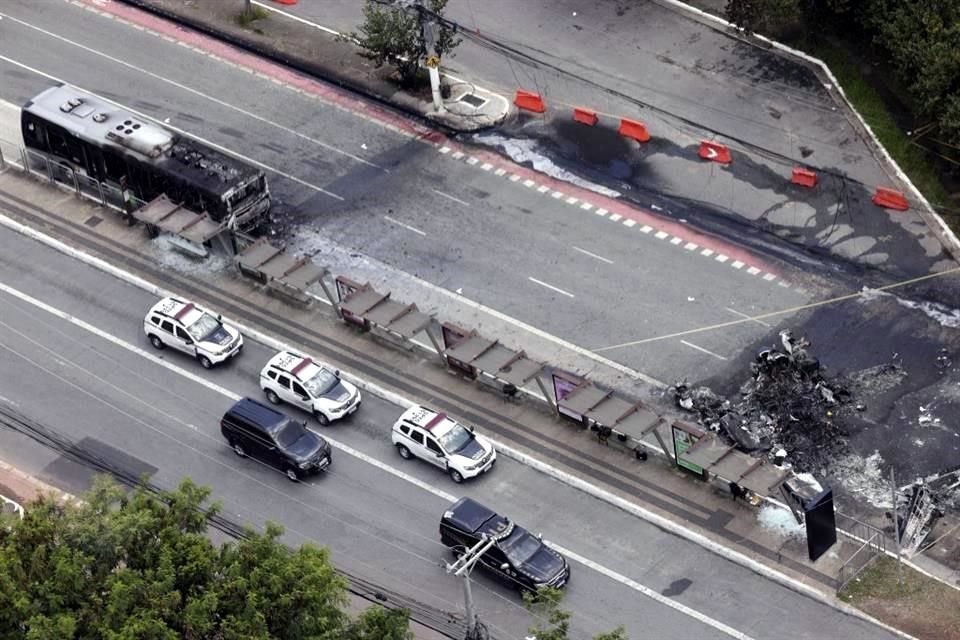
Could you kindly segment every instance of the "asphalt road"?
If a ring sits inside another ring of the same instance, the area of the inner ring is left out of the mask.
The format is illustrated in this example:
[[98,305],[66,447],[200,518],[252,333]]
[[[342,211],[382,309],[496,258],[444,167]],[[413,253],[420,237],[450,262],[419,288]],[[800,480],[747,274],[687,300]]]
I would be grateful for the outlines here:
[[[244,155],[268,168],[277,202],[277,226],[301,248],[316,250],[332,246],[367,256],[385,274],[402,271],[486,305],[585,348],[595,349],[719,324],[748,315],[790,308],[808,301],[807,277],[785,265],[773,264],[779,279],[774,283],[710,258],[677,244],[610,221],[531,188],[437,152],[435,148],[381,125],[399,118],[325,87],[323,99],[279,88],[267,78],[69,4],[38,4],[18,0],[4,4],[5,19],[0,22],[0,98],[19,104],[52,83],[51,77],[75,83],[190,133]],[[665,381],[721,372],[728,357],[766,337],[770,328],[760,323],[747,323],[682,340],[668,339],[608,351],[604,355]],[[717,253],[737,245],[717,240]]]
[[[884,638],[887,633],[807,598],[503,457],[492,472],[476,481],[457,487],[435,468],[399,460],[388,439],[389,426],[401,410],[368,393],[360,411],[346,422],[320,430],[336,444],[332,471],[307,483],[292,484],[279,472],[234,455],[218,434],[218,418],[237,396],[260,396],[256,374],[271,352],[250,339],[237,361],[209,372],[178,353],[153,351],[142,334],[142,315],[154,299],[148,294],[4,229],[0,240],[0,401],[128,471],[148,474],[160,486],[172,486],[185,475],[211,488],[229,517],[256,525],[272,519],[285,525],[290,543],[310,541],[330,547],[335,563],[347,570],[440,609],[459,611],[459,584],[439,567],[447,555],[437,540],[436,519],[453,497],[467,494],[517,519],[575,558],[565,603],[575,614],[575,637],[583,637],[623,623],[631,637],[686,638],[823,638],[826,627],[835,638]],[[0,430],[0,449],[19,467],[73,491],[84,489],[90,473],[16,433]],[[474,592],[483,618],[501,638],[518,637],[531,621],[515,594],[479,574]]]

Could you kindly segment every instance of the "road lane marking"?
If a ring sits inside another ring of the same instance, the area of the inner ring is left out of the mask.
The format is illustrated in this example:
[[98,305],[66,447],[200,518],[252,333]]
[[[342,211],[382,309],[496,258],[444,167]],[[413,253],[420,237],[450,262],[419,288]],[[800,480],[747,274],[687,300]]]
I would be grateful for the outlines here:
[[[344,197],[252,158],[236,152],[167,123],[162,122],[155,118],[125,105],[121,105],[100,96],[100,99],[157,124],[161,127],[186,135],[230,156],[243,160],[260,168],[285,178],[303,186],[337,200],[344,201]],[[0,60],[24,69],[55,82],[71,85],[85,92],[97,95],[96,93],[81,86],[67,81],[8,57],[0,53]]]
[[685,345],[696,350],[716,358],[725,361],[729,359],[721,355],[715,353],[697,345],[689,342],[685,340],[681,339],[680,342]]
[[399,221],[387,215],[383,215],[384,219],[396,225],[400,226],[420,235],[424,237],[428,235],[425,232],[405,223]]
[[[659,389],[666,389],[667,385],[662,381],[573,343],[567,341],[534,326],[523,322],[513,317],[425,280],[414,278],[419,285],[431,291],[455,300],[534,336],[618,371],[634,380],[640,380]],[[51,237],[0,213],[0,224],[36,241],[134,286],[160,297],[177,294],[122,269],[108,262]],[[279,351],[290,347],[264,333],[235,322],[236,326],[246,333],[259,335],[258,339],[265,344],[276,345]],[[370,384],[378,395],[400,405],[407,402],[405,398],[376,385]],[[349,381],[359,384],[367,384],[358,378],[345,374]],[[325,297],[317,296],[314,298],[329,304]]]
[[444,192],[436,189],[431,189],[434,193],[464,206],[469,207],[470,203],[451,195]]
[[709,617],[697,610],[682,604],[671,598],[663,595],[625,576],[576,553],[564,547],[549,541],[544,541],[552,548],[571,559],[601,574],[635,590],[655,601],[678,611],[737,640],[752,640],[751,636],[743,633],[736,629]]
[[[207,388],[235,402],[241,399],[241,395],[167,361],[75,316],[0,282],[0,290],[18,299],[88,332],[121,348],[133,353]],[[751,640],[749,637],[706,615],[660,594],[632,579],[563,547],[552,544],[559,552],[618,583],[715,629],[740,640]],[[52,372],[48,372],[65,383],[109,406],[123,415],[219,466],[238,474],[274,493],[314,511],[318,511],[317,507],[280,490],[184,442],[114,405],[107,400],[94,394]],[[339,441],[329,437],[326,432],[320,434],[334,447],[352,456],[450,503],[456,501],[457,497]],[[339,518],[333,514],[323,511],[327,515],[333,517],[342,523],[397,548],[398,546]],[[407,549],[402,550],[431,563],[435,563],[435,559],[421,556]],[[201,432],[196,432],[205,438],[214,439]]]
[[574,294],[568,292],[554,286],[532,277],[533,276],[528,276],[528,280],[566,296],[571,298],[575,298]]
[[601,261],[605,262],[609,264],[613,264],[613,261],[609,259],[596,254],[576,246],[572,246],[573,249],[581,253]]
[[768,328],[773,326],[761,320],[742,313],[736,310],[729,307],[725,307],[726,310],[746,320],[754,322]]
[[[389,173],[389,170],[363,158],[283,125],[208,94],[115,57],[44,29],[19,19],[0,14],[21,25],[115,63],[205,99],[221,106],[310,142],[330,151],[347,157],[355,161],[380,170]],[[266,79],[272,79],[264,74],[257,74]],[[189,46],[185,43],[177,42],[183,46]]]

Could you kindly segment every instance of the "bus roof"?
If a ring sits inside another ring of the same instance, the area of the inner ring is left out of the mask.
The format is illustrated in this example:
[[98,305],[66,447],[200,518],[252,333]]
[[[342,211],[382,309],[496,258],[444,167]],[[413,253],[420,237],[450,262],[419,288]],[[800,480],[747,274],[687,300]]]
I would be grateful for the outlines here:
[[108,101],[68,85],[62,84],[43,91],[24,106],[23,110],[61,127],[89,143],[102,147],[115,147],[135,156],[142,162],[154,164],[196,186],[214,193],[221,193],[241,184],[262,173],[256,169],[191,139],[180,136]]

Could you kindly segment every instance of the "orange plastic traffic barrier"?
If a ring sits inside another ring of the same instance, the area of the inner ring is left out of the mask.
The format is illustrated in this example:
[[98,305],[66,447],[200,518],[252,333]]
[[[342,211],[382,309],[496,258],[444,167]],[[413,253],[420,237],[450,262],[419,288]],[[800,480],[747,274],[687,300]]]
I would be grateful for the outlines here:
[[622,136],[631,138],[640,142],[645,142],[650,141],[651,137],[644,123],[637,121],[624,118],[620,121],[618,132]]
[[909,209],[909,204],[902,192],[887,188],[881,187],[877,187],[874,195],[872,199],[873,203],[881,207],[901,211],[905,211]]
[[817,176],[815,172],[801,167],[794,167],[792,174],[791,183],[810,188],[815,186],[817,182]]
[[703,159],[725,164],[732,162],[732,157],[729,148],[722,144],[706,141],[701,141],[698,153],[699,157]]
[[596,125],[598,121],[597,113],[593,110],[579,107],[574,107],[574,121],[591,126]]
[[547,110],[542,98],[539,94],[522,90],[517,90],[514,103],[519,109],[525,110],[537,113],[543,113]]

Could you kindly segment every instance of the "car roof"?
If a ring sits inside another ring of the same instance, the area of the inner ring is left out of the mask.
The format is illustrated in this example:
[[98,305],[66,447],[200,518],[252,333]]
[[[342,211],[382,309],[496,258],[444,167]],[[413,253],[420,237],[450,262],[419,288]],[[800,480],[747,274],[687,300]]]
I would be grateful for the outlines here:
[[289,418],[283,413],[252,398],[242,398],[233,405],[227,412],[228,415],[234,415],[260,426],[268,432],[272,433],[279,427],[287,422]]
[[445,414],[423,406],[414,406],[407,410],[403,415],[404,419],[427,431],[436,437],[441,437],[456,427],[459,423]]
[[505,517],[500,515],[469,497],[463,497],[452,505],[444,514],[443,518],[458,528],[479,535],[487,535],[498,538],[509,534],[513,529],[513,523]]
[[197,320],[204,312],[201,308],[197,307],[194,303],[184,300],[171,297],[165,297],[159,301],[152,307],[151,312],[172,318],[188,326]]
[[325,368],[323,364],[316,362],[307,356],[290,351],[282,351],[274,355],[268,363],[268,366],[272,366],[285,372],[302,381],[309,380],[321,370]]

